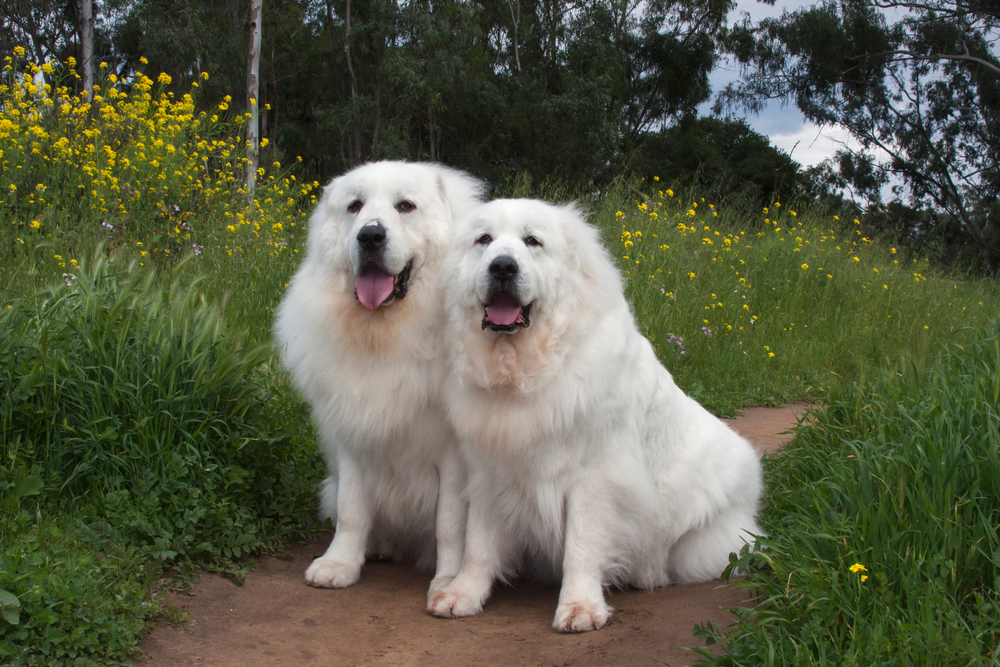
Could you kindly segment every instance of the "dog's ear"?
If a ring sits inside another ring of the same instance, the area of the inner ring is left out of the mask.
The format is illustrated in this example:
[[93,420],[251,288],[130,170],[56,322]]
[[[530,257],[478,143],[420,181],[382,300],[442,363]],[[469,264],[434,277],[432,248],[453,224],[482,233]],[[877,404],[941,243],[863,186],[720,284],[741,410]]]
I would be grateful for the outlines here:
[[574,202],[559,207],[562,220],[561,225],[569,252],[575,271],[571,274],[579,277],[593,293],[600,291],[606,291],[610,294],[621,291],[621,277],[609,253],[601,241],[599,230],[587,222],[580,207]]
[[484,189],[484,183],[466,173],[439,165],[437,176],[440,197],[443,203],[450,209],[453,221],[464,218],[476,207],[482,203]]

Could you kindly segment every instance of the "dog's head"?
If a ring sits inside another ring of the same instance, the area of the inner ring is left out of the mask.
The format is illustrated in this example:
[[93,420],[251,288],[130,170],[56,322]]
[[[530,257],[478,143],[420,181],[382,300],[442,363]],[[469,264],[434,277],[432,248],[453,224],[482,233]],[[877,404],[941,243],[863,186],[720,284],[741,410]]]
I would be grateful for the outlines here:
[[372,310],[386,307],[405,297],[412,282],[430,262],[436,261],[441,250],[451,237],[453,220],[465,215],[479,203],[482,185],[464,173],[440,165],[384,161],[363,165],[331,181],[310,220],[308,262],[315,268],[341,280],[345,289],[353,290],[360,306]]
[[481,315],[480,328],[499,335],[515,335],[541,320],[561,327],[603,300],[602,294],[620,292],[620,278],[599,241],[596,230],[585,223],[574,205],[558,206],[535,200],[495,200],[478,208],[458,227],[456,253],[449,262],[451,269],[447,287],[452,305],[467,311],[475,310]]

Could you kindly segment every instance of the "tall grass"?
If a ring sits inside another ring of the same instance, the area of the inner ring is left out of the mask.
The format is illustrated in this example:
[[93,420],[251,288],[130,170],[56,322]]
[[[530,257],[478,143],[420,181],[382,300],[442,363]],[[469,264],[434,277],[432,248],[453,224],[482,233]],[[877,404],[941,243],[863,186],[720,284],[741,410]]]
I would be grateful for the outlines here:
[[1000,294],[993,282],[941,275],[925,261],[878,245],[866,238],[857,220],[840,220],[834,213],[778,203],[762,210],[737,202],[716,206],[690,194],[679,195],[666,188],[623,205],[620,198],[597,203],[594,216],[626,277],[626,290],[642,329],[680,385],[718,413],[728,414],[745,405],[770,404],[807,397],[838,377],[854,377],[866,367],[897,358],[902,350],[923,356],[946,340],[963,336],[962,328],[983,326],[1000,308]]
[[[125,608],[106,599],[122,584],[83,565],[125,557],[139,573],[147,563],[184,568],[194,564],[239,574],[251,554],[274,549],[309,530],[313,522],[314,492],[323,469],[311,438],[307,409],[283,385],[272,364],[270,345],[248,345],[225,324],[221,309],[203,296],[201,281],[162,281],[150,272],[124,268],[99,256],[89,267],[84,262],[68,283],[10,303],[0,310],[0,487],[7,497],[0,508],[0,589],[18,598],[25,624],[0,623],[0,654],[19,664],[76,664],[78,647],[49,637],[47,625],[54,615],[74,632],[97,631],[71,620],[80,610],[72,601],[84,587],[99,606],[125,613]],[[127,599],[150,603],[148,588],[135,590],[136,577]],[[111,643],[123,652],[134,643],[136,629],[126,623],[120,631],[132,633],[132,641]],[[106,628],[80,645],[95,653],[97,638]],[[97,654],[94,659],[122,659],[123,653]],[[50,568],[60,570],[58,586],[45,573]],[[89,545],[78,550],[62,543],[68,540]],[[104,612],[109,628],[116,622]]]
[[[5,57],[0,91],[0,289],[13,296],[42,287],[52,276],[71,275],[83,256],[98,244],[125,263],[135,259],[140,267],[168,268],[189,255],[197,258],[188,271],[207,274],[217,290],[231,294],[230,307],[243,322],[259,321],[260,288],[280,289],[294,266],[306,208],[316,201],[319,182],[300,182],[265,141],[253,196],[246,192],[247,145],[242,137],[247,116],[232,114],[227,96],[207,112],[195,112],[198,83],[178,99],[166,89],[171,80],[163,73],[154,80],[140,73],[128,80],[119,80],[101,64],[93,100],[72,91],[74,72],[58,63],[39,65],[23,59],[23,49]],[[260,340],[256,326],[250,334]]]
[[[1000,319],[964,344],[950,344],[926,366],[906,363],[871,374],[864,382],[844,382],[825,395],[825,407],[810,414],[785,454],[767,461],[768,497],[762,519],[768,535],[757,555],[744,554],[744,564],[752,563],[761,568],[747,581],[758,603],[725,637],[725,654],[707,661],[719,665],[930,665],[994,665],[1000,662],[1000,373]],[[708,637],[721,638],[709,629]]]

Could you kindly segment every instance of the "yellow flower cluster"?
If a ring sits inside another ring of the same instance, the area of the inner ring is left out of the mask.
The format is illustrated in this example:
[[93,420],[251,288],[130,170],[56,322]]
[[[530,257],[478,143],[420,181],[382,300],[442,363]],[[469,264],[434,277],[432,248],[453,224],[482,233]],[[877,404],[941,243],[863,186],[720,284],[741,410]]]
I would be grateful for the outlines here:
[[319,183],[298,183],[293,175],[259,167],[252,199],[245,190],[248,155],[243,137],[246,118],[238,115],[230,122],[218,118],[231,101],[228,97],[209,113],[199,112],[194,98],[199,84],[192,82],[189,92],[177,96],[167,89],[173,82],[168,74],[160,74],[155,81],[141,72],[122,80],[101,66],[91,99],[85,92],[74,93],[79,77],[72,69],[74,62],[37,64],[23,61],[24,50],[17,46],[4,60],[4,72],[0,84],[0,221],[33,221],[25,231],[39,235],[46,218],[59,215],[61,229],[67,213],[78,223],[81,238],[104,237],[111,247],[143,247],[141,258],[199,254],[207,248],[233,254],[264,250],[274,255],[289,248],[289,234],[301,228],[305,207],[315,201]]

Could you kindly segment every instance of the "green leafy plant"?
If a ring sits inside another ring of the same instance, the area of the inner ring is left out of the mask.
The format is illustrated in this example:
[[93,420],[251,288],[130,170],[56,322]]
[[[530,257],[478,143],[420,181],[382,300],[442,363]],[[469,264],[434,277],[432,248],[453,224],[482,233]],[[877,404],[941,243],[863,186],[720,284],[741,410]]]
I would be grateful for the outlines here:
[[16,626],[19,622],[19,609],[21,605],[17,597],[8,591],[0,589],[0,611],[5,621]]

